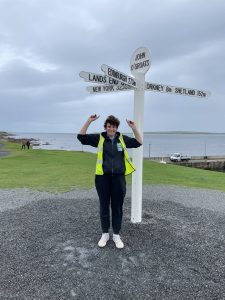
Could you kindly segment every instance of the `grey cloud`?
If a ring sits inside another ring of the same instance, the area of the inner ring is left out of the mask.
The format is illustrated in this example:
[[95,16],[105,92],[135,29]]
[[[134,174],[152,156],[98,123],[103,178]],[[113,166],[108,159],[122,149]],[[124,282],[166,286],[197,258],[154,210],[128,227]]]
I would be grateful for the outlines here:
[[12,88],[10,89],[27,87],[40,86],[54,84],[58,83],[65,82],[65,73],[63,77],[59,70],[56,72],[52,71],[42,72],[33,68],[29,66],[24,62],[20,60],[13,60],[3,67],[0,71],[0,88],[3,89]]
[[[225,71],[224,49],[225,5],[224,1],[216,0],[212,2],[187,0],[183,1],[170,0],[157,2],[151,1],[109,1],[98,0],[92,1],[29,0],[1,0],[0,6],[0,129],[21,130],[25,131],[28,123],[31,131],[71,132],[79,129],[82,122],[94,111],[99,112],[103,118],[112,112],[122,119],[133,115],[133,99],[132,92],[118,94],[89,96],[85,89],[87,85],[78,75],[81,70],[99,73],[101,64],[106,63],[128,74],[130,58],[134,50],[142,45],[148,47],[152,54],[152,65],[146,76],[147,81],[185,87],[210,90],[213,95],[206,102],[191,98],[146,92],[145,99],[145,131],[158,130],[192,130],[225,131],[225,127],[221,122],[222,113],[225,109],[223,80]],[[102,128],[99,122],[93,130]],[[46,65],[46,70],[41,70],[41,65]],[[26,111],[28,117],[24,120],[23,115]],[[126,123],[120,127],[126,130]]]

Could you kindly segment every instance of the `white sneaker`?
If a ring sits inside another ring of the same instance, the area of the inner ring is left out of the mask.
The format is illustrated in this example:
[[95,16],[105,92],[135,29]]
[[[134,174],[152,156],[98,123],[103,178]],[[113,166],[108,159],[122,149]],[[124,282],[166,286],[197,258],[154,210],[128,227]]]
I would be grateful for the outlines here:
[[120,249],[124,248],[124,244],[121,239],[120,236],[121,235],[113,234],[113,240],[117,248]]
[[107,243],[107,242],[109,239],[109,233],[103,233],[101,238],[98,243],[98,246],[101,247],[105,247]]

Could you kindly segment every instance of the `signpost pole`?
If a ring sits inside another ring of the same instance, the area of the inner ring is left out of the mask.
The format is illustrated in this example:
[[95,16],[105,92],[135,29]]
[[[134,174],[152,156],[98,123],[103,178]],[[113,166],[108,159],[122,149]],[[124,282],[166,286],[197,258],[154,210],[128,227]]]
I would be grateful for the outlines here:
[[[143,146],[133,149],[133,162],[137,170],[132,174],[132,188],[131,209],[131,222],[136,223],[141,222],[142,218],[142,185],[143,163]],[[139,83],[137,88],[134,92],[134,121],[138,129],[143,141],[143,131],[144,109],[144,97],[145,89],[144,91],[145,78],[145,74],[140,73],[135,75],[135,79],[138,79]]]

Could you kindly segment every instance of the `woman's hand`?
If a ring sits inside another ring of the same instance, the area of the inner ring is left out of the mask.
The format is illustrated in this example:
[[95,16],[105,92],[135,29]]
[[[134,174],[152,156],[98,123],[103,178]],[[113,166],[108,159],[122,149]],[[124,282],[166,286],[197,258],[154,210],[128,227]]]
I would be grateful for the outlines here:
[[132,128],[133,130],[136,129],[136,125],[133,121],[126,119],[128,126]]
[[85,123],[81,129],[79,133],[80,134],[84,135],[85,134],[86,134],[88,128],[91,123],[100,117],[101,116],[97,116],[95,113],[95,115],[91,115]]
[[128,126],[132,128],[134,135],[137,141],[141,144],[143,144],[143,141],[139,132],[137,128],[135,123],[133,121],[126,119]]
[[99,115],[98,117],[95,113],[95,115],[91,115],[88,119],[89,124],[90,123],[96,120],[101,116]]

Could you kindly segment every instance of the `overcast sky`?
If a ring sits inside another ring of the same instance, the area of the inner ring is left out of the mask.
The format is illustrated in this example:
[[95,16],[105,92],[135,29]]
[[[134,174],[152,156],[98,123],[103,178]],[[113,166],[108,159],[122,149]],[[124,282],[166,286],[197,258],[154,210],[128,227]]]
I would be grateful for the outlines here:
[[146,81],[184,87],[211,91],[211,97],[204,99],[192,97],[145,92],[144,123],[144,131],[169,131],[174,130],[220,132],[225,132],[224,112],[225,108],[225,0],[149,0],[143,1],[133,0],[113,1],[103,0],[83,1],[65,0],[0,0],[0,131],[19,132],[77,132],[90,114],[96,113],[100,115],[99,119],[91,125],[89,132],[102,130],[105,118],[111,114],[116,115],[121,121],[120,131],[129,132],[125,119],[133,119],[133,91],[106,94],[90,95],[86,90],[86,86],[91,85],[79,77],[80,70],[101,73],[101,64],[107,64],[125,73],[129,73],[130,58],[135,49],[141,46],[149,48],[151,55],[151,66],[146,76]]

